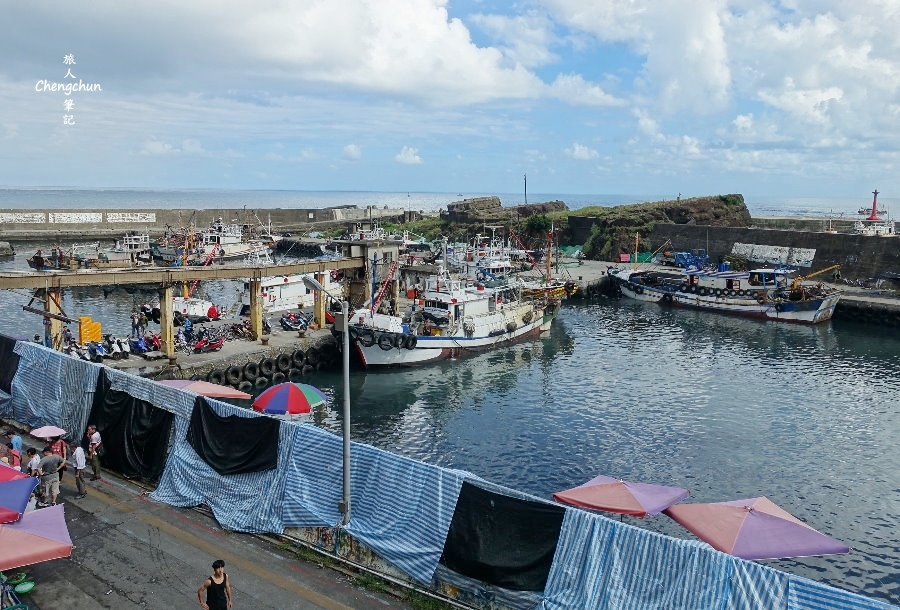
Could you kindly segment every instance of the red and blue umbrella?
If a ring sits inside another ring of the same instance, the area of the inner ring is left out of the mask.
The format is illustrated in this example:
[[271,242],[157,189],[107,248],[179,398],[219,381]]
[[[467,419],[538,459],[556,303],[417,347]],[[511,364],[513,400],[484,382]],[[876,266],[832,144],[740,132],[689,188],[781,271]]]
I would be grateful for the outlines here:
[[252,402],[253,410],[274,415],[291,415],[311,412],[312,408],[322,405],[326,402],[326,397],[319,389],[307,384],[286,382],[272,386],[265,390]]
[[19,520],[24,512],[33,490],[39,481],[35,478],[9,467],[3,466],[0,469],[0,523],[11,523]]

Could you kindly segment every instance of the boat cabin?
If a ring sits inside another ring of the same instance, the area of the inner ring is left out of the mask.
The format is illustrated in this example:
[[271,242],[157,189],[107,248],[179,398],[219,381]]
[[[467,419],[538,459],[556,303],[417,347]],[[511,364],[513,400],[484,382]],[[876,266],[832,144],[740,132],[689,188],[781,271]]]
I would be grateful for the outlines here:
[[769,289],[785,287],[790,283],[790,278],[795,272],[790,269],[777,269],[761,268],[748,271],[716,271],[688,269],[683,272],[684,283],[690,286],[715,290],[732,290],[737,291],[742,290]]

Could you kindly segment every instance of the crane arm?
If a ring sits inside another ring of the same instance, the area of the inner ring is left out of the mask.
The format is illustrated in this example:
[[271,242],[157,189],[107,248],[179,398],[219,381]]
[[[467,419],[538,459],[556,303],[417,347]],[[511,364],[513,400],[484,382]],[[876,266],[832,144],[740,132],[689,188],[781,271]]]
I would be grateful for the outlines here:
[[841,265],[837,264],[822,269],[816,272],[809,274],[805,276],[798,277],[794,279],[792,285],[792,289],[796,288],[800,283],[813,277],[835,270],[840,269]]

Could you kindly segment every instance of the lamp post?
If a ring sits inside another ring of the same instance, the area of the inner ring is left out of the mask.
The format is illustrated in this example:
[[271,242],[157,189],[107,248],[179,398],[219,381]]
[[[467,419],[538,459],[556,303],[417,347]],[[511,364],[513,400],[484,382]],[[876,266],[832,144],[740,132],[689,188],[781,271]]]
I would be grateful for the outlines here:
[[[341,513],[341,525],[347,525],[350,520],[351,509],[350,486],[350,403],[349,380],[350,376],[349,367],[350,348],[349,335],[349,302],[345,299],[341,299],[341,304],[343,344],[343,392],[344,396],[343,407],[343,476],[342,499],[338,506]],[[337,300],[321,283],[309,276],[303,276],[304,285],[310,289],[320,291]]]

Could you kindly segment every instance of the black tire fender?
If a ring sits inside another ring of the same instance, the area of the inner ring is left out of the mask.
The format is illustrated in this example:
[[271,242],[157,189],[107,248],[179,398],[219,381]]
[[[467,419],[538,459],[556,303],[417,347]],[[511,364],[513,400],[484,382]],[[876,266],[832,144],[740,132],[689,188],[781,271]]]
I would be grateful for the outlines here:
[[358,339],[360,335],[360,331],[355,327],[350,326],[349,331],[350,337],[353,341]]
[[240,391],[247,393],[251,393],[254,388],[254,384],[249,381],[244,380],[240,382],[237,388]]
[[263,376],[258,376],[254,382],[254,386],[256,389],[260,389],[264,388],[269,385],[269,380]]
[[211,383],[222,385],[224,381],[224,373],[219,370],[212,370],[206,375],[206,380]]
[[417,339],[416,335],[408,335],[405,340],[405,348],[410,350],[415,348],[417,344]]
[[314,347],[312,347],[307,350],[306,357],[306,363],[311,365],[315,365],[319,361],[320,357],[320,353],[318,349]]
[[291,354],[283,353],[278,355],[276,362],[276,366],[278,371],[285,374],[289,372],[292,365],[292,359]]
[[391,333],[382,333],[378,339],[378,346],[383,350],[387,351],[393,349],[393,337]]
[[293,368],[302,368],[303,364],[305,363],[306,355],[304,351],[300,349],[298,349],[293,352],[291,357],[292,361]]
[[264,377],[271,378],[274,373],[276,369],[276,365],[274,360],[267,357],[260,360],[259,365],[259,374]]
[[370,329],[365,329],[361,331],[360,330],[358,338],[360,344],[365,347],[370,347],[375,344],[376,339],[374,334]]
[[278,384],[284,382],[286,379],[286,374],[280,371],[276,371],[272,377],[272,384]]
[[257,363],[253,362],[249,362],[244,365],[243,369],[243,373],[244,379],[250,382],[254,382],[259,376],[259,369]]
[[242,369],[238,366],[230,366],[225,372],[225,379],[229,385],[236,386],[243,380]]

